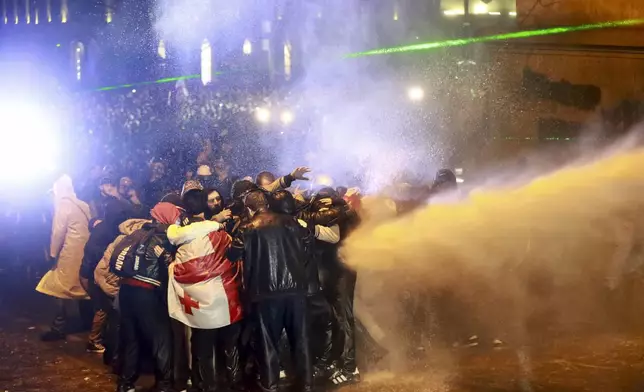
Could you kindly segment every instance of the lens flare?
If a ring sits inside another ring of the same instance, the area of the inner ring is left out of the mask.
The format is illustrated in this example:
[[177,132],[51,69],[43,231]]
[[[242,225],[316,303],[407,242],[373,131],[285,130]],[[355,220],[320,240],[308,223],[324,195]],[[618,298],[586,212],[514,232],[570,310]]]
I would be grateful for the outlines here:
[[0,155],[0,181],[29,181],[49,173],[56,169],[58,162],[58,157],[60,143],[58,139],[60,131],[56,125],[58,119],[52,117],[44,108],[34,104],[16,104],[6,103],[1,105],[0,116],[5,123],[1,134],[3,143]]

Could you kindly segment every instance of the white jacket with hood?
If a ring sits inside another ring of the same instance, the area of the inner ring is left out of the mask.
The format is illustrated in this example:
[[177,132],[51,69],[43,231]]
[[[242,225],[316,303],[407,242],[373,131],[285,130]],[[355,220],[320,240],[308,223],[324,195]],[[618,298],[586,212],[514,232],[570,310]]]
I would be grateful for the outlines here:
[[89,236],[89,229],[90,211],[88,205],[76,197],[71,179],[68,175],[64,175],[55,182],[53,190],[55,200],[50,249],[50,256],[56,260],[55,266],[43,276],[36,289],[38,292],[61,299],[87,299],[88,295],[80,285],[79,272],[84,252],[84,248]]

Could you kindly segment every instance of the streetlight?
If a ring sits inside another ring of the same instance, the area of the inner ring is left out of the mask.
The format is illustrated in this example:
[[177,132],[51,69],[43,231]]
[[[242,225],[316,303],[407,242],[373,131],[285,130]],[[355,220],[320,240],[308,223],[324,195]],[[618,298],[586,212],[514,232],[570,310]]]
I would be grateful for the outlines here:
[[269,110],[265,108],[257,108],[255,112],[255,117],[258,122],[263,123],[268,123],[270,120],[271,114]]
[[284,125],[288,125],[292,123],[294,119],[294,116],[292,112],[288,110],[284,110],[281,114],[280,118],[282,122]]
[[416,102],[420,101],[424,99],[424,91],[421,87],[417,86],[415,86],[408,89],[408,98],[412,101]]

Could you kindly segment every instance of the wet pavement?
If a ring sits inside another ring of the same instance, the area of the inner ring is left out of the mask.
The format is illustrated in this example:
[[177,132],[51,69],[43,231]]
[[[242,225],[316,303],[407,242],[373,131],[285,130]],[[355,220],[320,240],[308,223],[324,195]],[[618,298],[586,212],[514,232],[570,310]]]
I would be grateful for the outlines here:
[[[478,391],[536,391],[568,392],[595,391],[599,392],[622,391],[644,391],[644,334],[595,333],[584,337],[568,335],[546,340],[537,346],[521,350],[508,347],[500,350],[469,348],[452,349],[439,352],[430,350],[427,359],[415,363],[412,370],[394,374],[386,371],[364,372],[364,382],[355,386],[345,387],[347,391],[363,392],[449,391],[453,392]],[[46,343],[39,342],[39,335],[45,330],[53,310],[48,299],[27,290],[13,289],[2,283],[0,298],[0,391],[27,392],[114,391],[115,379],[102,364],[100,355],[86,353],[84,349],[86,334],[79,333],[69,336],[66,342]],[[150,385],[149,377],[142,380],[143,386]]]

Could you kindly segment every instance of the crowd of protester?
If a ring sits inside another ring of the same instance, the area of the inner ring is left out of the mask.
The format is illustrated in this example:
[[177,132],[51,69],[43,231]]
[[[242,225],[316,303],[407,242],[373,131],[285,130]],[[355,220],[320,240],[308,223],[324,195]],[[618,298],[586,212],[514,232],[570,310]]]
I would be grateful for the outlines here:
[[[53,341],[65,338],[69,300],[90,298],[95,310],[92,328],[87,345],[88,352],[105,352],[105,359],[119,376],[119,391],[132,391],[140,369],[141,351],[148,350],[153,360],[158,390],[185,390],[190,382],[196,390],[210,391],[223,386],[239,390],[257,375],[263,389],[276,391],[281,373],[287,369],[279,354],[284,331],[295,367],[292,377],[301,390],[312,390],[315,379],[339,384],[358,380],[353,334],[352,301],[355,273],[344,267],[337,257],[337,246],[356,223],[357,216],[351,206],[333,188],[322,189],[314,195],[296,197],[286,190],[294,181],[306,179],[307,168],[298,168],[286,176],[275,178],[270,172],[262,172],[254,180],[242,179],[233,182],[226,177],[211,174],[209,165],[201,165],[196,179],[187,180],[179,193],[165,183],[162,167],[156,167],[141,196],[133,188],[129,177],[114,178],[107,169],[96,183],[86,185],[86,202],[76,196],[69,176],[62,176],[54,185],[55,209],[51,241],[51,257],[56,259],[56,267],[44,276],[37,288],[39,292],[61,299],[59,313],[42,340]],[[192,330],[190,343],[186,342],[186,327]],[[321,333],[324,339],[312,338],[312,333]]]
[[[50,245],[45,254],[53,266],[41,279],[36,291],[56,298],[57,313],[43,341],[63,340],[70,331],[70,317],[76,304],[92,304],[93,318],[86,351],[103,354],[104,361],[119,377],[117,392],[133,391],[144,360],[153,363],[157,391],[199,391],[255,389],[274,391],[285,382],[302,391],[360,382],[356,358],[356,328],[369,335],[353,317],[353,298],[357,275],[343,264],[337,249],[359,222],[360,196],[356,188],[317,187],[301,193],[292,183],[307,180],[308,167],[299,167],[280,178],[262,168],[271,165],[271,155],[257,147],[257,125],[250,112],[271,102],[261,95],[238,91],[218,92],[206,90],[189,91],[184,84],[167,89],[159,88],[86,98],[78,106],[79,119],[73,144],[76,159],[85,163],[73,176],[62,175],[53,186],[54,209],[50,224],[43,213],[32,221],[51,227]],[[434,185],[414,189],[415,196],[396,205],[398,215],[418,207],[431,194],[456,185],[454,173],[441,171]],[[21,247],[23,258],[36,258]],[[34,253],[43,248],[31,246]]]
[[[70,306],[77,300],[90,299],[95,311],[86,351],[104,354],[104,360],[119,377],[117,391],[133,391],[146,353],[153,363],[157,391],[184,390],[211,391],[221,389],[244,390],[258,383],[262,390],[276,391],[281,379],[291,381],[297,390],[309,391],[315,387],[336,386],[361,381],[356,361],[355,324],[352,305],[357,274],[343,264],[337,251],[342,241],[359,222],[359,195],[354,189],[325,187],[311,194],[293,193],[288,190],[295,181],[306,180],[307,167],[300,167],[279,178],[264,170],[253,179],[246,178],[233,181],[208,164],[199,166],[196,178],[187,180],[179,191],[165,181],[163,165],[152,163],[152,175],[139,195],[129,177],[115,177],[107,167],[96,181],[85,184],[85,197],[76,196],[70,176],[64,175],[54,184],[55,212],[52,226],[50,255],[57,265],[42,278],[36,290],[58,299],[59,311],[43,341],[65,340]],[[452,172],[442,171],[430,192],[454,186],[456,179]],[[404,213],[414,207],[400,203],[398,213]]]

